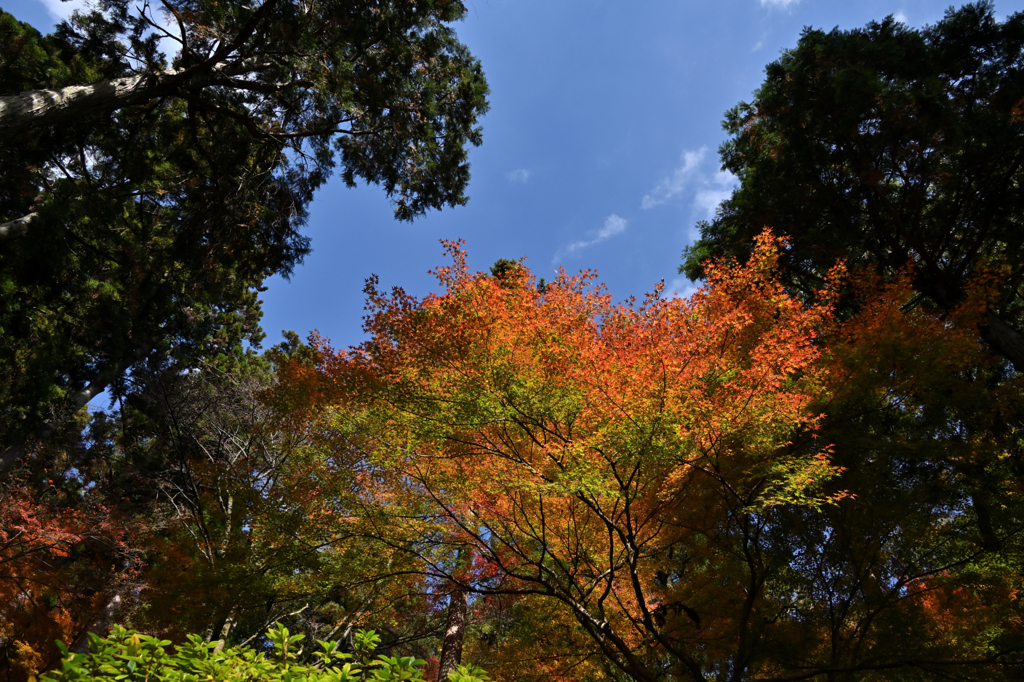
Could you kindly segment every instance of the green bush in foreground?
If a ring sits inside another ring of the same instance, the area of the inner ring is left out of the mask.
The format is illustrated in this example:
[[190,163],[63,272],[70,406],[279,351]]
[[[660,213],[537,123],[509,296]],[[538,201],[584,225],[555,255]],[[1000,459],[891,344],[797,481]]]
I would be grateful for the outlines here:
[[[275,650],[269,656],[244,645],[218,651],[216,642],[205,642],[198,635],[190,635],[186,643],[176,646],[172,654],[166,649],[172,642],[133,632],[116,625],[107,638],[90,635],[90,654],[72,654],[59,642],[63,657],[60,670],[50,672],[42,677],[42,682],[69,682],[100,679],[152,682],[260,681],[265,682],[426,682],[423,673],[424,660],[410,657],[371,656],[381,639],[373,630],[359,630],[355,636],[355,655],[338,651],[339,643],[318,641],[321,651],[314,652],[314,664],[299,663],[301,634],[293,635],[280,623],[266,633]],[[480,668],[461,666],[448,676],[451,682],[487,682],[488,678]]]

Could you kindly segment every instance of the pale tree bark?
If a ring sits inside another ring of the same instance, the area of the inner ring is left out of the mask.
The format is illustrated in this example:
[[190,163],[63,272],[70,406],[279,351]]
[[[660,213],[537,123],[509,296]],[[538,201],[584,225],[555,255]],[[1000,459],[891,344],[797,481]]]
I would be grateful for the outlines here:
[[37,213],[34,212],[29,214],[4,223],[0,223],[0,238],[11,236],[19,235],[27,231],[29,224],[37,217]]
[[449,674],[457,669],[461,662],[468,605],[468,594],[464,589],[456,588],[451,593],[444,636],[439,664],[438,682],[446,682],[449,678]]
[[126,107],[148,103],[152,100],[182,92],[198,90],[225,76],[242,67],[238,64],[212,63],[199,68],[165,70],[85,85],[69,86],[61,89],[27,91],[11,95],[0,96],[0,135],[9,136],[34,128],[64,123],[97,113],[109,113]]
[[235,622],[236,611],[236,607],[232,606],[226,619],[221,627],[217,643],[214,648],[214,652],[217,653],[221,652],[225,646],[227,638]]
[[[155,71],[91,84],[71,86],[53,90],[34,90],[0,97],[0,135],[9,136],[35,127],[52,125],[72,121],[91,114],[112,112],[125,107],[146,103],[153,99],[170,96],[176,93],[203,88],[219,78],[241,75],[254,67],[250,60],[238,59],[236,53],[249,39],[279,0],[266,0],[232,40],[223,42],[209,58],[187,68]],[[234,54],[236,59],[228,60]]]
[[56,124],[98,112],[113,111],[123,107],[147,101],[153,97],[151,93],[160,91],[162,85],[176,74],[169,73],[161,74],[139,75],[86,85],[71,86],[54,90],[36,90],[0,97],[0,133],[13,134],[33,127]]
[[92,633],[102,637],[110,626],[121,607],[122,603],[122,599],[120,595],[115,594],[108,601],[102,612],[100,613],[90,626],[78,639],[70,650],[72,653],[85,654],[89,653],[89,646],[90,638],[87,636]]

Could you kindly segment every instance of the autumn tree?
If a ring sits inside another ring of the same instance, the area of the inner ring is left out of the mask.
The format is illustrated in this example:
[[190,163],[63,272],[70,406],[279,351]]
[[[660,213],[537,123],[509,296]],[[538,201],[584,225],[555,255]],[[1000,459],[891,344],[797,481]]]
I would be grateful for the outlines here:
[[1021,604],[1013,595],[1020,586],[1024,500],[1019,479],[1021,449],[1013,418],[1019,412],[1020,381],[1005,376],[1005,364],[977,334],[985,319],[986,285],[972,284],[964,303],[945,316],[915,305],[914,273],[906,269],[887,283],[872,273],[847,277],[848,291],[859,301],[860,311],[821,340],[828,349],[827,400],[817,436],[834,444],[832,461],[844,470],[829,484],[852,493],[834,505],[811,511],[794,508],[782,510],[770,532],[774,564],[784,566],[774,588],[791,598],[791,614],[765,652],[777,678],[814,680],[816,675],[855,679],[916,679],[1013,680],[1024,670]]
[[394,202],[396,217],[407,220],[432,208],[464,204],[468,178],[467,147],[481,142],[477,119],[486,108],[486,86],[479,64],[457,40],[451,26],[465,12],[461,2],[232,2],[164,2],[156,4],[103,0],[46,36],[0,12],[0,235],[0,323],[6,343],[0,349],[0,471],[9,471],[29,443],[52,434],[59,424],[104,389],[120,390],[119,380],[158,357],[173,356],[180,369],[236,357],[245,341],[260,341],[258,289],[268,275],[289,273],[310,249],[300,231],[312,195],[336,167],[350,187],[360,179],[381,185]]
[[[259,396],[274,384],[276,365],[286,359],[298,363],[308,352],[295,335],[261,355],[250,352],[231,373],[210,365],[186,374],[162,371],[160,367],[132,376],[138,382],[117,412],[93,414],[90,434],[94,456],[80,465],[99,492],[114,495],[130,489],[132,510],[149,522],[132,540],[145,555],[146,567],[139,577],[140,591],[126,595],[118,620],[178,640],[196,632],[207,641],[248,642],[277,621],[311,636],[340,638],[348,643],[359,626],[372,622],[390,648],[397,639],[432,635],[436,626],[415,585],[394,577],[402,573],[387,556],[363,551],[355,531],[357,512],[344,507],[343,491],[327,487],[315,467],[291,446],[288,438],[268,422],[269,413]],[[203,594],[203,599],[183,599],[188,594]]]
[[803,596],[804,641],[775,649],[783,659],[842,676],[862,666],[893,673],[987,679],[1020,676],[1020,634],[1016,600],[1021,564],[1021,420],[1019,372],[1021,367],[1019,278],[1023,261],[1018,221],[1024,17],[1018,14],[998,23],[991,3],[975,3],[950,12],[936,25],[916,31],[890,18],[855,31],[805,31],[797,46],[767,68],[767,79],[752,100],[728,112],[725,124],[732,138],[721,147],[723,163],[741,182],[684,256],[683,272],[698,278],[713,256],[749,257],[749,239],[766,224],[784,227],[792,240],[779,259],[787,288],[809,300],[835,259],[844,259],[857,281],[843,295],[844,332],[829,341],[838,383],[820,434],[835,444],[835,461],[846,469],[837,484],[858,494],[819,515],[798,514],[779,525],[780,538],[814,549],[792,559],[793,593]]
[[188,373],[169,371],[162,365],[136,367],[124,397],[111,409],[80,414],[34,451],[31,461],[19,464],[3,484],[4,506],[0,526],[0,677],[19,681],[59,664],[57,641],[82,654],[89,645],[88,632],[104,635],[113,624],[127,625],[180,642],[192,633],[223,648],[256,640],[277,621],[306,636],[339,640],[351,651],[359,627],[370,626],[380,634],[381,653],[402,651],[428,660],[444,620],[443,605],[428,597],[424,580],[389,553],[362,540],[360,507],[347,506],[344,490],[332,486],[268,419],[270,412],[259,396],[274,384],[277,366],[286,361],[297,365],[310,353],[293,334],[265,354],[245,353],[230,371],[208,363]]
[[141,529],[148,525],[133,517],[133,509],[118,498],[95,494],[93,482],[74,467],[86,456],[86,443],[80,432],[85,424],[75,419],[70,428],[58,433],[37,455],[46,466],[18,467],[0,486],[3,503],[0,513],[0,675],[9,680],[22,682],[59,662],[60,653],[55,645],[56,640],[72,648],[84,642],[89,632],[103,633],[116,619],[123,597],[138,586],[143,560],[137,540]]
[[[437,270],[444,292],[418,301],[398,290],[389,295],[368,283],[370,341],[341,353],[317,339],[318,367],[297,369],[286,384],[294,397],[302,386],[308,395],[292,426],[326,462],[338,452],[357,453],[361,470],[378,472],[389,488],[366,490],[366,500],[387,500],[399,523],[381,529],[380,543],[408,554],[434,579],[454,583],[473,595],[477,611],[493,600],[532,603],[549,617],[532,636],[543,640],[546,626],[569,628],[563,637],[582,645],[562,660],[524,656],[518,679],[548,672],[563,675],[588,661],[599,676],[603,660],[613,675],[651,681],[667,674],[703,681],[726,669],[745,676],[766,630],[786,612],[786,603],[768,587],[780,567],[767,564],[765,541],[779,507],[821,507],[842,495],[820,496],[819,487],[836,474],[827,447],[793,449],[792,439],[815,430],[819,418],[811,405],[823,389],[816,335],[831,320],[827,306],[806,306],[785,294],[773,275],[777,246],[766,235],[748,266],[723,265],[711,274],[709,287],[690,300],[650,296],[642,303],[615,304],[587,275],[562,276],[541,294],[524,266],[506,270],[503,280],[469,273],[457,244],[447,245],[456,264]],[[454,557],[469,550],[474,565],[462,568]]]

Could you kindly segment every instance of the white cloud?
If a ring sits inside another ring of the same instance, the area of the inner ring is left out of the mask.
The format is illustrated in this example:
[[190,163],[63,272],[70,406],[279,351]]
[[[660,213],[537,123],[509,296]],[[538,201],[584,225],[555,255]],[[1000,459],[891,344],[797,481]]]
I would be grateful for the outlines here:
[[684,152],[682,158],[682,165],[674,171],[672,175],[664,180],[649,194],[643,197],[641,208],[648,209],[662,204],[680,193],[687,187],[706,155],[707,147],[702,147],[698,150]]
[[897,11],[893,16],[896,21],[900,23],[907,24],[907,18],[906,14],[902,11]]
[[564,255],[572,254],[611,238],[625,231],[628,225],[628,221],[616,214],[612,214],[605,219],[604,226],[596,232],[592,239],[586,240],[580,240],[572,243],[558,252],[553,259],[553,263],[559,262]]
[[697,192],[694,202],[694,206],[702,213],[704,219],[710,219],[714,217],[715,211],[719,204],[730,197],[731,190],[724,190],[706,189]]
[[702,213],[702,218],[709,219],[713,218],[716,210],[719,205],[731,196],[736,180],[735,176],[727,171],[718,171],[712,178],[704,180],[704,186],[697,191],[694,201],[694,207]]
[[507,179],[512,182],[526,183],[529,179],[531,174],[526,168],[520,168],[509,172],[506,175]]
[[604,227],[600,230],[595,241],[602,241],[623,232],[627,226],[627,221],[614,213],[606,219]]
[[671,280],[666,286],[664,290],[665,295],[670,298],[685,298],[693,295],[701,285],[701,282],[691,282],[686,276],[679,276]]
[[711,160],[707,154],[707,146],[694,151],[683,152],[681,166],[642,199],[641,205],[642,209],[649,209],[666,203],[671,199],[678,196],[689,196],[692,208],[699,214],[700,219],[712,218],[718,205],[730,196],[735,185],[735,176],[727,171],[710,169]]
[[800,1],[798,0],[760,0],[760,4],[763,6],[769,6],[774,7],[785,8],[791,5],[796,4]]
[[60,0],[41,0],[49,14],[57,21],[69,18],[75,10],[81,11],[86,9],[86,2],[83,0],[72,0],[68,2],[63,2]]

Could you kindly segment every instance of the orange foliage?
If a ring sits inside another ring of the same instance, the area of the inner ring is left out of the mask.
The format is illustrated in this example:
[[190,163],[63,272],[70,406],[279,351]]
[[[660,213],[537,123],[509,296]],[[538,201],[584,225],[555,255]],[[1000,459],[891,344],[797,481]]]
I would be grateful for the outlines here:
[[[461,574],[420,546],[403,550],[427,559],[425,572],[458,583],[479,596],[478,611],[496,594],[539,600],[560,614],[534,624],[539,637],[559,619],[570,628],[561,639],[577,648],[572,661],[536,657],[533,671],[519,667],[518,677],[582,675],[581,660],[597,654],[637,679],[654,679],[657,665],[702,675],[704,651],[738,646],[761,597],[748,591],[751,566],[736,553],[756,531],[759,515],[776,505],[820,507],[844,496],[819,494],[820,486],[840,471],[830,463],[828,446],[799,450],[788,447],[794,434],[814,432],[820,416],[811,408],[825,393],[819,334],[833,323],[828,304],[807,306],[787,295],[774,276],[779,241],[766,232],[747,265],[721,264],[709,270],[708,285],[689,299],[664,299],[659,288],[642,302],[614,303],[589,272],[561,276],[541,292],[525,266],[500,280],[469,272],[459,243],[444,244],[455,263],[436,272],[445,292],[417,300],[398,289],[387,295],[368,283],[367,343],[339,353],[314,334],[317,366],[295,365],[282,373],[282,393],[306,398],[284,418],[290,430],[323,452],[345,451],[379,474],[364,498],[378,504],[406,505],[402,518],[431,522],[437,545],[471,546],[478,559],[470,572]],[[709,587],[708,595],[689,594],[694,606],[667,603],[670,587],[659,575],[666,563],[690,556],[688,581]]]
[[100,505],[75,507],[58,504],[59,495],[46,496],[46,500],[32,495],[24,484],[10,481],[4,491],[5,499],[0,512],[0,640],[6,644],[12,679],[23,680],[55,664],[60,655],[53,642],[60,640],[70,645],[80,638],[103,610],[107,599],[114,595],[137,568],[130,559],[125,542],[129,533],[125,526],[112,520],[107,510]]

